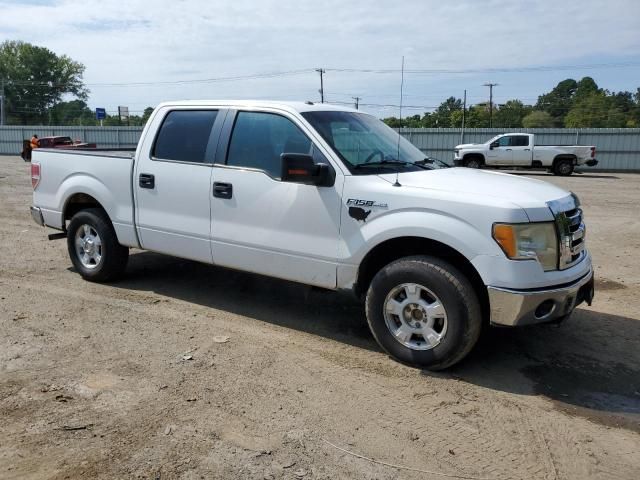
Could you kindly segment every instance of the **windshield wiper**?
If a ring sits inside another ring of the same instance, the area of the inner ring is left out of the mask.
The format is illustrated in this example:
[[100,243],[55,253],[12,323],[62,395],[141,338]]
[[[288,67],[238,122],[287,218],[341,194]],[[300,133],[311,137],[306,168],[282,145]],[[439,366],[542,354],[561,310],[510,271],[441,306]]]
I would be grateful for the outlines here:
[[403,161],[395,160],[382,160],[380,161],[357,164],[354,168],[358,169],[371,166],[372,167],[400,166],[408,166],[406,165],[415,166],[424,169],[430,169],[425,165],[412,162]]
[[452,166],[445,162],[436,158],[430,157],[425,157],[424,159],[416,162],[414,163],[418,165],[434,164],[438,164],[443,168],[449,168]]

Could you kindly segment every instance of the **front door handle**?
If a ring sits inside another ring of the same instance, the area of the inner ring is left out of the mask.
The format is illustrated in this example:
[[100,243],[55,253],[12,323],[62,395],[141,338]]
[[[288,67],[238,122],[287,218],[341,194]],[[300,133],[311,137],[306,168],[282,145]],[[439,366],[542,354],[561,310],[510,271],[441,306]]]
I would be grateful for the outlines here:
[[512,149],[506,149],[506,151],[512,151]]
[[213,187],[213,196],[219,198],[228,199],[232,199],[233,188],[231,183],[214,182]]
[[524,151],[531,151],[529,150],[531,149],[528,148],[524,149]]
[[140,188],[153,189],[154,189],[155,185],[155,177],[153,174],[141,173],[139,176],[139,184]]

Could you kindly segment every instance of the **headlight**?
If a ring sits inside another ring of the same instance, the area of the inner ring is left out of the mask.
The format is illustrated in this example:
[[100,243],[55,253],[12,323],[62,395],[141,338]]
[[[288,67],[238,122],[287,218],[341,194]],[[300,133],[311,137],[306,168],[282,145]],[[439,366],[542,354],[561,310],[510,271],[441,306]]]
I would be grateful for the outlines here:
[[515,260],[525,260],[536,259],[542,266],[545,271],[556,270],[558,261],[558,244],[554,222],[548,223],[510,224],[494,224],[493,229],[493,237],[500,246],[508,258]]

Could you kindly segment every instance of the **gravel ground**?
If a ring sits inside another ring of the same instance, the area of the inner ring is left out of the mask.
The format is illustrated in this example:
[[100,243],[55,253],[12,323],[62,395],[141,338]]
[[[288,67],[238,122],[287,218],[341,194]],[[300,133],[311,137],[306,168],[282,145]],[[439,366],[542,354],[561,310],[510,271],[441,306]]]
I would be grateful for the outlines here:
[[640,473],[640,303],[636,292],[640,286],[640,176],[631,174],[586,174],[563,178],[532,174],[575,191],[583,201],[588,227],[588,243],[597,266],[596,300],[592,307],[581,306],[569,321],[559,326],[491,330],[464,363],[438,375],[400,365],[381,352],[368,331],[361,306],[350,297],[146,252],[132,252],[125,280],[106,285],[86,283],[71,269],[64,241],[47,241],[45,231],[33,223],[27,210],[32,198],[27,164],[15,157],[0,158],[0,479],[132,478],[381,479],[464,478],[503,479],[639,479]]

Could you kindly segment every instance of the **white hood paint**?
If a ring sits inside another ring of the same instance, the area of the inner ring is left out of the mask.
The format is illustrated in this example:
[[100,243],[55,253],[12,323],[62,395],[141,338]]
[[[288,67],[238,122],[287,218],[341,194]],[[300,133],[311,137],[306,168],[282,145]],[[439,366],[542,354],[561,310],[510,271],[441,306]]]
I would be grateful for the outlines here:
[[455,146],[454,150],[459,150],[461,149],[475,147],[480,146],[485,144],[482,143],[471,143],[467,144],[462,144]]
[[[463,168],[448,168],[435,170],[399,173],[398,177],[399,183],[403,186],[417,188],[443,191],[504,199],[526,210],[543,208],[548,211],[547,202],[569,196],[570,192],[544,181],[532,179],[510,174]],[[380,176],[391,183],[395,182],[396,174],[385,174]]]

